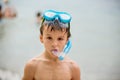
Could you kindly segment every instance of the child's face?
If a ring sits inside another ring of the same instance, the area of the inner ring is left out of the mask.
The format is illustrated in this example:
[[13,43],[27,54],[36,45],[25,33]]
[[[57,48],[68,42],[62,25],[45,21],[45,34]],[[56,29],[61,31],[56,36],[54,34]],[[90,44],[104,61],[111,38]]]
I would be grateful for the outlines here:
[[62,51],[64,47],[67,42],[68,38],[67,40],[67,33],[65,29],[61,30],[63,31],[59,30],[52,30],[51,32],[51,27],[48,28],[48,26],[44,26],[43,33],[44,34],[40,36],[40,39],[42,43],[43,43],[45,48],[47,52],[51,54],[54,50],[55,51],[61,52]]

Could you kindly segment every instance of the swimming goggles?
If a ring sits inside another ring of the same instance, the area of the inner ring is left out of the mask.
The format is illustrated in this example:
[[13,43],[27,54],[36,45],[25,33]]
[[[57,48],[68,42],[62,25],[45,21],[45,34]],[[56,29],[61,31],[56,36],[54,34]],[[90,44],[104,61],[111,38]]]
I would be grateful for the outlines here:
[[49,21],[55,21],[53,20],[58,19],[60,22],[65,24],[66,23],[70,23],[72,17],[71,16],[71,15],[65,12],[61,12],[53,10],[48,10],[44,12],[43,17],[43,23],[44,21],[44,20]]

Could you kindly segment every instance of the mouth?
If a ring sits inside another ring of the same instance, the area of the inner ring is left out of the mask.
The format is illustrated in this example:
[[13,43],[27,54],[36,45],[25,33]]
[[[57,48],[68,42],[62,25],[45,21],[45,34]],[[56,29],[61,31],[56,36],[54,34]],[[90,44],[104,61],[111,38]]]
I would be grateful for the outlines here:
[[53,49],[52,51],[53,55],[57,56],[58,58],[59,54],[59,51],[57,49]]

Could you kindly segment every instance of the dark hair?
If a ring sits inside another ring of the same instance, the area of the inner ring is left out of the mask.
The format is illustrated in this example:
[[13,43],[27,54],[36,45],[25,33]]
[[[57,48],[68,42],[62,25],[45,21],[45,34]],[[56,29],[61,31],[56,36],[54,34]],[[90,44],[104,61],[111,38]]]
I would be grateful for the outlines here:
[[63,28],[65,28],[67,33],[67,36],[68,38],[71,37],[70,28],[70,23],[66,23],[68,24],[68,27],[65,27],[61,26],[59,21],[57,20],[55,20],[49,23],[45,23],[44,19],[43,21],[40,28],[40,34],[43,35],[44,26],[48,26],[48,28],[51,27],[51,31],[58,30],[62,31]]
[[2,9],[2,5],[0,3],[0,12]]
[[41,16],[41,12],[39,12],[35,15],[38,17]]

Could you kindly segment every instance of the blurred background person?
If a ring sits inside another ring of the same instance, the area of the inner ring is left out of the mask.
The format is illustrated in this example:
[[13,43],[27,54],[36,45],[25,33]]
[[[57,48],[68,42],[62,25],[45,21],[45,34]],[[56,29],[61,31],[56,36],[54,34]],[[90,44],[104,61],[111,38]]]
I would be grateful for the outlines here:
[[17,14],[15,9],[11,8],[12,7],[7,7],[4,12],[4,17],[7,18],[15,18]]
[[8,0],[3,0],[4,2],[4,8],[3,13],[5,18],[15,18],[17,16],[17,12],[15,8],[15,7],[12,6]]
[[3,16],[2,11],[2,5],[0,3],[0,20],[1,20]]
[[42,12],[37,12],[36,15],[36,22],[38,26],[40,26],[42,19]]
[[9,4],[9,0],[3,0],[3,2],[7,4],[8,2]]

